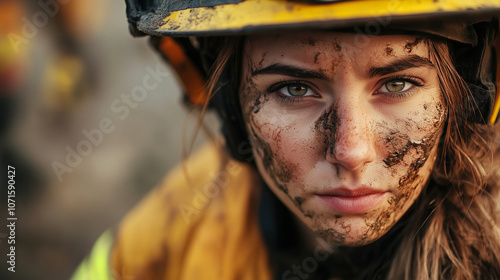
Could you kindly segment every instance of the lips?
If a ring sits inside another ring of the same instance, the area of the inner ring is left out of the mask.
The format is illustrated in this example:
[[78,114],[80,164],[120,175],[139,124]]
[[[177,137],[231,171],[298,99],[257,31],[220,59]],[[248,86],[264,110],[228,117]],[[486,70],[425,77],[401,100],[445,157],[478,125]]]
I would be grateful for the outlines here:
[[330,208],[335,211],[342,214],[357,214],[369,211],[375,207],[378,203],[382,201],[385,195],[388,194],[388,191],[378,190],[366,187],[362,187],[351,189],[342,187],[333,189],[317,194],[318,198]]

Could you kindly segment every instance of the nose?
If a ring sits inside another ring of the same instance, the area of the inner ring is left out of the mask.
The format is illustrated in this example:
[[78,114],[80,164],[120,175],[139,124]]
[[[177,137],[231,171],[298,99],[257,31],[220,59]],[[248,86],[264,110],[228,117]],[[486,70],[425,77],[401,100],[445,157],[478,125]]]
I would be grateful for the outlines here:
[[367,163],[374,161],[376,157],[375,146],[375,140],[368,115],[365,109],[360,102],[353,100],[338,105],[338,112],[336,130],[332,135],[326,155],[327,161],[333,164],[342,166],[346,169],[351,170],[362,170]]

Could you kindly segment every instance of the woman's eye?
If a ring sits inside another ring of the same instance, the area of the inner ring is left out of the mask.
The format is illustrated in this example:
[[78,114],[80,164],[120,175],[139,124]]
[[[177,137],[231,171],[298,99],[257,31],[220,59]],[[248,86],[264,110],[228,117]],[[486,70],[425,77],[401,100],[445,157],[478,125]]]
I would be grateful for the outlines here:
[[309,87],[305,85],[299,84],[290,84],[288,85],[283,87],[278,90],[278,92],[286,96],[299,97],[307,96],[309,95],[313,95],[313,94]]
[[393,93],[404,92],[409,90],[415,86],[415,84],[411,82],[401,79],[397,79],[395,80],[391,80],[384,83],[377,91],[377,92],[382,93]]

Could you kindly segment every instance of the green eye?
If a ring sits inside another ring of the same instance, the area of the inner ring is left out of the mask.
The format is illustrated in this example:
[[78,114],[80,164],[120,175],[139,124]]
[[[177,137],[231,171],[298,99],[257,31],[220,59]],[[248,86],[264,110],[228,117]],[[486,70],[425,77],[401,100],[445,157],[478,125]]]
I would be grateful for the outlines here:
[[417,77],[409,76],[396,76],[385,80],[375,92],[376,95],[380,95],[384,96],[388,98],[404,98],[410,96],[414,91],[415,87],[421,87],[425,85],[422,79]]
[[310,86],[305,83],[301,81],[283,81],[269,87],[267,91],[271,93],[276,93],[278,97],[289,98],[289,100],[293,100],[295,102],[301,100],[303,98],[316,96],[315,92]]
[[287,90],[290,95],[293,96],[303,96],[308,92],[308,88],[306,86],[297,84],[295,85],[291,85],[287,86]]
[[399,80],[395,80],[385,83],[385,88],[386,88],[388,92],[398,92],[403,91],[404,88],[405,90],[406,83],[405,81]]

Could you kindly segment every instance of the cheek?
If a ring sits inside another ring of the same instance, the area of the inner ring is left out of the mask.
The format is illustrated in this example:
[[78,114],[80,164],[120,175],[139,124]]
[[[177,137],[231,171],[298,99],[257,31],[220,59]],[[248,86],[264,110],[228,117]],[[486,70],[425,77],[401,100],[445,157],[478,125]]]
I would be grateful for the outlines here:
[[395,120],[393,124],[386,122],[378,124],[380,149],[385,149],[386,156],[381,163],[385,169],[389,171],[392,178],[394,178],[393,195],[388,201],[389,207],[382,210],[374,221],[367,221],[368,230],[366,236],[378,236],[386,232],[411,206],[420,194],[429,178],[435,162],[438,144],[443,128],[446,115],[442,101],[438,101],[431,105],[427,103],[421,105],[422,109],[418,112],[420,117],[412,117]]
[[444,101],[436,92],[437,98],[424,101],[415,106],[414,110],[408,112],[402,116],[393,120],[387,119],[376,124],[377,136],[379,140],[378,148],[382,153],[384,166],[390,170],[392,174],[403,169],[407,169],[413,166],[420,167],[426,162],[429,157],[431,151],[441,136],[446,115]]
[[258,114],[251,114],[248,129],[250,133],[254,151],[260,160],[264,169],[273,179],[283,183],[287,183],[300,181],[308,170],[312,168],[317,161],[318,149],[315,144],[318,142],[313,133],[310,124],[295,114],[285,113],[270,109],[266,106]]

